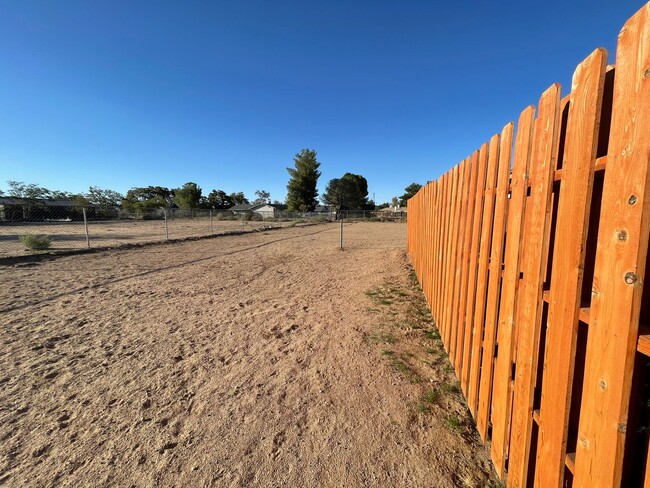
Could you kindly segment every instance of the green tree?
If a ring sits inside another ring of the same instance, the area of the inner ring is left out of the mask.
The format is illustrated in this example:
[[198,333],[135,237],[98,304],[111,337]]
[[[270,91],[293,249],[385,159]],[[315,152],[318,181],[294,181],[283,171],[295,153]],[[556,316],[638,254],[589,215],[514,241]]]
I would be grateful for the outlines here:
[[45,188],[41,187],[36,184],[29,184],[12,180],[7,181],[9,187],[8,194],[9,197],[25,199],[26,203],[25,205],[21,205],[23,217],[26,220],[34,205],[36,205],[38,200],[52,198],[52,192]]
[[208,208],[222,209],[226,209],[232,207],[233,203],[231,197],[221,190],[213,189],[209,194],[207,198],[207,204]]
[[316,158],[316,150],[304,149],[294,156],[294,162],[295,168],[287,168],[290,177],[287,187],[287,197],[286,202],[289,211],[313,211],[318,203],[317,197],[318,197],[317,183],[321,173],[318,169],[320,165]]
[[374,208],[374,203],[368,202],[368,188],[367,181],[363,176],[350,173],[345,173],[341,178],[330,180],[321,199],[326,203],[335,206],[336,210],[370,209]]
[[51,191],[36,184],[29,184],[22,182],[10,180],[7,183],[9,187],[8,196],[16,198],[21,198],[29,200],[44,199],[50,198],[51,194]]
[[122,202],[122,206],[127,210],[132,211],[144,211],[159,208],[164,208],[171,207],[173,200],[173,192],[165,187],[153,186],[147,187],[135,187],[130,189]]
[[417,183],[412,183],[405,188],[405,192],[400,198],[400,206],[406,206],[406,204],[407,200],[414,196],[422,187],[423,186]]
[[253,204],[265,204],[270,202],[270,193],[264,190],[258,190],[254,193],[257,197],[253,202]]
[[195,182],[186,182],[181,188],[173,189],[173,202],[180,208],[185,209],[198,208],[201,201],[202,190]]
[[400,205],[400,199],[397,197],[392,197],[390,206],[393,207],[399,207]]
[[234,192],[229,195],[229,197],[234,205],[247,205],[250,203],[249,201],[245,196],[243,192],[239,192],[235,193]]
[[98,187],[90,186],[88,191],[85,195],[86,198],[90,203],[104,207],[112,207],[119,206],[124,197],[122,194],[112,190],[105,190]]

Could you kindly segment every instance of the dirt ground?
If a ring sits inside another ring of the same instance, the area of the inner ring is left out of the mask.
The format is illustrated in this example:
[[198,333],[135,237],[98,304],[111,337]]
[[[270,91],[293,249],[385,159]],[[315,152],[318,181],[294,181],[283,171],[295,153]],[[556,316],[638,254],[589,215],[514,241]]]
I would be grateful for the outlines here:
[[[209,218],[202,217],[190,219],[169,219],[166,232],[164,220],[141,220],[93,221],[88,224],[90,247],[103,247],[164,241],[167,235],[172,239],[178,239],[227,233],[235,231],[249,231],[269,227],[289,226],[291,222],[224,220],[214,218],[211,226]],[[19,237],[26,234],[45,235],[52,239],[51,250],[58,251],[87,248],[85,230],[83,222],[4,223],[0,224],[0,257],[22,256],[27,253],[24,245],[20,243]]]
[[481,446],[405,256],[405,225],[394,223],[352,223],[345,225],[345,251],[338,250],[338,223],[94,253],[0,267],[0,486],[256,486],[324,487],[389,486],[412,487],[497,486],[486,447]]

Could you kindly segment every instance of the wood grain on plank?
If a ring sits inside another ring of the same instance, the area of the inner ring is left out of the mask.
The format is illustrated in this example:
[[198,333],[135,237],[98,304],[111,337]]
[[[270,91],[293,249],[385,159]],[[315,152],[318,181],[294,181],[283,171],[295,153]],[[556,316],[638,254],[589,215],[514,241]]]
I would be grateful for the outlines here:
[[459,263],[460,245],[459,247],[462,216],[462,203],[466,190],[465,171],[466,165],[466,161],[462,161],[459,167],[457,197],[455,203],[455,208],[452,239],[452,258],[451,265],[452,267],[449,284],[450,290],[450,299],[448,307],[448,315],[447,319],[449,324],[445,340],[450,359],[452,358],[453,352],[451,342],[451,338],[454,334],[455,322],[455,311],[457,307],[458,289],[458,281],[460,277]]
[[541,322],[542,302],[542,288],[546,254],[544,239],[547,229],[551,196],[552,178],[557,152],[560,106],[560,88],[558,84],[554,84],[543,93],[539,103],[539,110],[535,125],[530,166],[530,196],[526,204],[526,252],[523,266],[525,281],[519,294],[517,320],[517,338],[516,369],[511,434],[508,485],[514,487],[522,487],[526,485],[529,463],[528,455],[531,439],[532,425],[533,396],[536,377]]
[[461,161],[456,167],[457,170],[455,175],[456,187],[451,205],[451,214],[449,252],[448,269],[448,273],[445,285],[448,293],[446,297],[444,317],[445,327],[444,333],[442,337],[445,349],[449,354],[449,344],[447,338],[450,332],[452,326],[451,321],[451,310],[453,306],[454,286],[456,259],[456,249],[459,200],[462,192],[462,179],[463,165]]
[[456,344],[456,351],[454,359],[454,365],[457,378],[461,377],[464,338],[466,331],[466,309],[467,303],[469,274],[471,259],[471,237],[474,219],[474,212],[478,180],[478,151],[475,151],[471,157],[469,163],[470,171],[469,176],[470,180],[466,210],[465,229],[463,247],[464,257],[462,265],[461,286],[461,294],[458,308]]
[[637,345],[640,310],[650,227],[650,3],[646,5],[624,24],[618,39],[612,116],[608,149],[608,165],[605,171],[593,283],[583,391],[576,454],[575,486],[617,486],[621,484],[623,460],[633,367]]
[[497,174],[500,144],[500,134],[495,134],[490,141],[487,171],[479,252],[478,268],[473,326],[472,353],[467,400],[470,411],[476,418],[479,385],[485,312],[487,299],[489,260],[494,210]]
[[477,428],[481,437],[485,442],[487,435],[487,430],[491,409],[491,400],[498,315],[498,309],[501,287],[502,266],[505,234],[511,161],[511,154],[514,124],[510,123],[504,127],[501,135],[493,217],[488,285],[486,303],[485,326],[479,386],[478,405]]
[[449,338],[449,357],[452,364],[454,363],[456,348],[456,337],[458,333],[458,312],[461,300],[461,296],[463,261],[465,254],[465,222],[467,218],[467,212],[466,208],[468,199],[470,180],[469,176],[471,159],[467,158],[463,163],[462,168],[463,169],[461,178],[462,180],[460,205],[458,217],[458,237],[456,245],[456,259],[454,285],[454,297],[451,309],[451,315],[450,320],[451,326],[451,330]]
[[559,487],[563,482],[566,459],[567,432],[580,308],[585,252],[598,139],[598,131],[607,62],[607,52],[599,48],[577,67],[573,79],[564,152],[563,175],[561,184],[555,236],[547,327],[540,411],[540,423],[535,480],[537,486]]
[[465,336],[463,348],[463,355],[461,371],[461,387],[466,398],[468,391],[473,338],[473,330],[474,310],[476,295],[476,289],[478,265],[478,253],[480,242],[481,225],[483,216],[483,208],[485,184],[487,175],[488,144],[484,143],[479,150],[478,163],[478,175],[474,213],[470,259],[468,285],[468,293],[466,309],[465,330]]
[[438,209],[439,229],[438,262],[437,260],[436,279],[438,286],[434,299],[434,303],[436,320],[436,326],[440,331],[441,323],[442,298],[444,289],[444,258],[446,239],[446,215],[447,217],[446,207],[448,190],[447,185],[448,174],[444,173],[440,178],[442,182],[440,200],[440,205]]
[[520,279],[520,257],[528,180],[528,171],[531,151],[535,108],[529,105],[521,114],[518,122],[510,187],[511,191],[508,211],[506,247],[504,260],[505,264],[499,311],[498,339],[499,351],[494,372],[491,457],[498,475],[503,479],[505,472],[505,463],[508,450],[512,396],[513,345],[517,296]]

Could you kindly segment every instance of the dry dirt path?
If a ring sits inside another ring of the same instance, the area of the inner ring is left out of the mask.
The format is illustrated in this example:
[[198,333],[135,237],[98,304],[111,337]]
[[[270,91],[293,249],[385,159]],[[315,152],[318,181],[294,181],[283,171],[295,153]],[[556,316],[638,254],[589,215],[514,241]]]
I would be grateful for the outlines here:
[[0,485],[15,486],[409,486],[485,486],[491,475],[487,453],[469,427],[461,434],[439,418],[443,408],[462,409],[460,400],[447,400],[433,413],[417,410],[423,384],[395,371],[382,345],[373,340],[386,316],[373,307],[373,292],[388,283],[408,290],[410,277],[405,253],[405,224],[357,223],[346,226],[346,251],[338,251],[338,226],[331,224],[58,258],[33,265],[0,266]]

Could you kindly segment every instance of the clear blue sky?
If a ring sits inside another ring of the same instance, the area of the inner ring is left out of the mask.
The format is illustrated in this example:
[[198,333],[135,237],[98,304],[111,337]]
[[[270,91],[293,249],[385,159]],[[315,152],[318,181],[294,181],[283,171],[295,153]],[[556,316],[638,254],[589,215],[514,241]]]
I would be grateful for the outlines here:
[[305,146],[317,150],[322,172],[318,190],[323,191],[327,181],[348,171],[364,175],[379,204],[402,192],[407,184],[435,179],[520,114],[525,105],[536,103],[542,91],[553,82],[560,82],[567,94],[574,67],[596,47],[605,47],[614,62],[616,37],[625,20],[643,5],[642,1],[446,2],[398,0],[258,1],[18,1],[0,0],[0,190],[10,179],[40,184],[50,189],[80,192],[93,185],[125,192],[132,186],[158,185],[176,187],[193,180],[207,192],[214,188],[244,192],[251,198],[256,189],[267,189],[274,199],[284,200],[292,156]]

